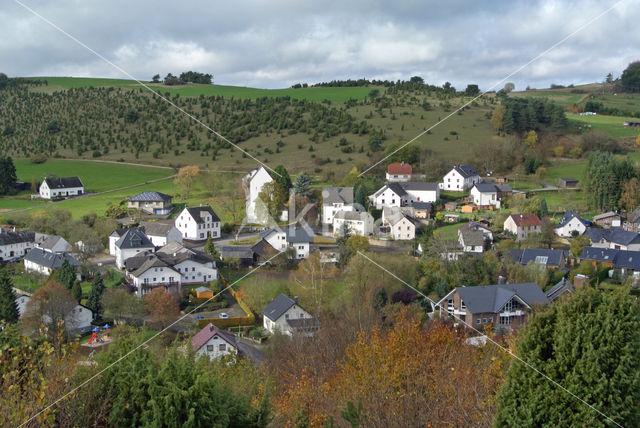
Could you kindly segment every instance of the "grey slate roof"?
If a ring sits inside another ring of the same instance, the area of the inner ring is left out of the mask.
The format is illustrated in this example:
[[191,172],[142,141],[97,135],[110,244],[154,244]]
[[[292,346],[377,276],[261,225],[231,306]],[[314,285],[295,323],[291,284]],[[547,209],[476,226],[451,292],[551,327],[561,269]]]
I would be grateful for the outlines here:
[[246,259],[253,259],[254,252],[251,247],[237,246],[231,245],[229,246],[222,246],[219,250],[221,258],[225,259],[229,258]]
[[476,187],[479,192],[484,193],[497,193],[499,190],[495,184],[491,183],[486,183],[482,182],[484,183],[477,183],[473,186]]
[[372,215],[367,212],[351,211],[342,211],[342,210],[337,212],[334,216],[334,218],[349,220],[363,221]]
[[198,224],[204,223],[200,215],[200,212],[205,211],[212,215],[212,222],[219,222],[220,218],[217,215],[209,205],[202,205],[204,206],[188,207],[186,209]]
[[627,216],[627,222],[631,223],[635,223],[640,222],[640,207],[637,207],[634,211]]
[[482,232],[478,230],[464,229],[459,229],[459,232],[462,238],[463,245],[468,246],[484,246],[484,236]]
[[410,206],[417,210],[427,210],[427,211],[431,210],[432,204],[433,203],[429,202],[416,201],[411,203],[410,202]]
[[328,204],[340,203],[347,204],[353,204],[354,200],[354,192],[353,187],[325,187],[322,191],[323,204],[327,205]]
[[584,247],[580,257],[581,260],[591,260],[605,262],[614,262],[619,250],[614,249],[591,247]]
[[63,241],[66,247],[65,251],[71,251],[72,249],[71,245],[65,240],[61,237],[56,235],[52,235],[47,238],[41,243],[39,244],[40,248],[45,249],[51,250],[59,241]]
[[150,252],[144,252],[129,258],[125,262],[125,267],[127,271],[132,272],[134,276],[138,276],[145,272],[152,267],[167,267],[173,269],[174,266],[186,260],[190,260],[203,265],[214,261],[213,257],[203,252],[197,251],[190,251],[188,252],[171,253],[161,252],[152,253]]
[[296,305],[296,301],[283,294],[281,294],[273,300],[261,313],[268,318],[273,321],[277,321],[283,314],[293,306]]
[[454,167],[454,168],[463,178],[467,178],[473,176],[479,175],[475,169],[469,165],[459,165]]
[[414,190],[415,191],[438,191],[438,184],[430,182],[402,182],[396,184],[399,184],[403,190],[408,191]]
[[153,191],[144,191],[134,196],[129,198],[128,201],[135,202],[159,202],[170,201],[172,198],[172,196],[159,192]]
[[264,239],[261,239],[255,244],[251,247],[251,251],[256,255],[260,257],[266,257],[273,254],[279,252],[275,248]]
[[580,217],[571,209],[565,213],[560,222],[559,226],[557,226],[558,228],[564,226],[571,221],[574,217],[578,219],[582,224],[586,225],[585,221]]
[[159,236],[166,237],[167,235],[175,226],[174,222],[168,223],[163,222],[157,221],[159,222],[145,222],[140,224],[140,229],[144,231],[147,236]]
[[50,189],[58,189],[71,188],[84,187],[79,177],[62,177],[60,178],[45,178],[44,180],[47,184]]
[[24,259],[39,265],[47,267],[51,269],[60,269],[64,259],[68,260],[68,262],[74,266],[81,266],[81,263],[72,256],[68,254],[57,254],[45,251],[39,248],[33,248],[25,255]]
[[[401,183],[395,182],[391,183],[388,183],[386,186],[399,196],[401,197],[406,195],[407,194]],[[383,188],[381,190],[385,188],[383,186]]]
[[291,243],[312,243],[314,240],[313,234],[308,232],[305,228],[296,228],[286,227],[282,229],[278,227],[274,227],[264,231],[260,232],[259,235],[260,238],[265,238],[273,232],[285,232],[286,242]]
[[518,296],[525,303],[530,306],[534,304],[549,304],[549,300],[536,283],[519,283],[517,284],[509,284],[482,286],[464,287],[458,287],[455,289],[458,293],[471,313],[498,313],[507,302],[511,300],[514,296]]
[[587,230],[592,243],[604,241],[624,245],[628,245],[634,243],[640,243],[640,234],[618,228],[601,229],[589,227]]
[[605,213],[597,215],[593,217],[593,220],[596,221],[604,219],[611,217],[619,217],[619,214],[612,211],[610,211]]
[[562,278],[562,280],[556,284],[550,289],[545,293],[548,299],[552,302],[554,301],[562,295],[568,292],[573,291],[574,288],[572,283],[565,278]]
[[527,248],[522,250],[514,249],[509,251],[511,257],[514,263],[519,263],[525,265],[531,262],[537,263],[538,257],[546,257],[547,259],[545,266],[560,266],[566,257],[566,252],[563,250],[531,248]]
[[155,248],[154,245],[144,233],[143,231],[137,228],[131,228],[126,231],[115,244],[115,246],[121,249],[150,248]]
[[636,271],[640,271],[640,251],[634,251],[610,249],[590,247],[584,247],[583,251],[579,258],[582,260],[588,260],[611,263],[614,268],[623,268]]
[[15,231],[9,230],[5,230],[0,233],[0,245],[8,245],[22,243],[31,242],[35,241],[35,231],[21,231],[17,230]]

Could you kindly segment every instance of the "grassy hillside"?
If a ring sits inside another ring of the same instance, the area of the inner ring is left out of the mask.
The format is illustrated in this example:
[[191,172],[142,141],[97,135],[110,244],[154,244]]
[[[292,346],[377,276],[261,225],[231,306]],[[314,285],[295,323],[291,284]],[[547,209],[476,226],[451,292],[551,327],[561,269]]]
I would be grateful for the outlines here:
[[[352,99],[363,100],[373,88],[369,87],[346,87],[342,88],[326,87],[291,89],[293,88],[279,89],[262,89],[236,86],[196,84],[190,84],[175,86],[143,82],[163,94],[168,93],[172,96],[179,94],[180,96],[197,97],[201,95],[206,96],[218,96],[232,98],[253,99],[263,97],[282,97],[287,96],[298,99],[320,102],[326,100],[342,103]],[[49,82],[46,86],[39,87],[34,90],[41,92],[53,92],[57,90],[62,90],[76,88],[105,87],[117,87],[131,89],[139,89],[143,87],[136,81],[123,79],[82,78],[70,77],[36,77],[31,79]]]

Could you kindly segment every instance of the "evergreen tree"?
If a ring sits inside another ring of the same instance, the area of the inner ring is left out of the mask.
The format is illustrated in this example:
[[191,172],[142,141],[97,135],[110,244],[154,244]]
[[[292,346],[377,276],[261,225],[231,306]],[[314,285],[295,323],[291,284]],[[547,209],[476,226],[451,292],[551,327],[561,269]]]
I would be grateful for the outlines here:
[[278,184],[283,193],[287,195],[289,194],[289,190],[292,186],[292,181],[288,172],[284,166],[280,165],[275,168],[275,174],[272,174],[272,177]]
[[71,291],[71,293],[74,299],[75,299],[79,304],[82,298],[82,289],[81,285],[79,281],[74,281]]
[[71,290],[76,280],[77,273],[75,267],[65,258],[62,263],[60,268],[57,274],[57,278],[58,282],[64,286],[69,290]]
[[91,310],[96,318],[101,318],[103,311],[102,300],[102,296],[105,290],[105,288],[103,280],[102,275],[97,275],[92,282],[90,291],[87,299],[86,306]]
[[15,167],[12,158],[8,156],[0,156],[0,194],[6,194],[13,188],[14,188],[17,177]]
[[541,218],[548,216],[548,208],[545,197],[544,199],[543,197],[540,201],[538,212],[538,216]]
[[0,269],[0,319],[10,323],[16,322],[19,318],[19,312],[16,300],[16,295],[13,289],[13,281],[5,269]]
[[[587,287],[572,294],[566,301],[556,302],[551,308],[534,316],[520,333],[516,347],[518,357],[565,388],[594,406],[621,426],[639,426],[640,415],[637,411],[637,404],[640,400],[640,331],[637,327],[640,322],[640,308],[628,288],[620,288],[612,292]],[[608,420],[518,360],[513,359],[504,384],[497,397],[498,411],[494,426],[532,427],[543,426],[572,427],[576,426],[605,427],[614,426]]]
[[306,173],[302,173],[296,177],[293,187],[294,187],[295,194],[301,194],[299,195],[310,197],[311,195],[310,187],[311,185],[311,181],[309,177]]
[[215,247],[214,240],[210,237],[209,237],[206,242],[205,247],[205,252],[209,254],[214,257],[214,259],[218,260],[221,258],[220,257],[219,253]]
[[356,185],[354,189],[354,202],[361,205],[364,208],[366,208],[367,204],[366,196],[364,188],[362,185]]

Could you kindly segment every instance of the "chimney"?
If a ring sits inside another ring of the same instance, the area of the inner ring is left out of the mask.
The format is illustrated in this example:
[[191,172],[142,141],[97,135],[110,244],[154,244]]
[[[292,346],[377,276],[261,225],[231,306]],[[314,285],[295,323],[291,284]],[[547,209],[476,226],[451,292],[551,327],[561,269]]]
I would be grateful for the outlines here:
[[505,276],[501,275],[498,278],[498,285],[504,285],[506,283],[506,279]]
[[298,296],[294,296],[294,300],[295,304],[298,304]]
[[213,324],[210,324],[210,331],[214,331],[214,329],[215,329]]
[[589,277],[585,275],[581,274],[577,274],[574,278],[573,284],[576,289],[582,289],[584,285],[588,285],[589,283]]

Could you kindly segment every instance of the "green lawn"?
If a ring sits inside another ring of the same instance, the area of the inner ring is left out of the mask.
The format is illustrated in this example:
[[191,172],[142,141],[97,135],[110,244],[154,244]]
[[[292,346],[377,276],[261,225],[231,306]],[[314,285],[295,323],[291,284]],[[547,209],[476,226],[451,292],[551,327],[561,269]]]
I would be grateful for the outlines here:
[[461,223],[454,224],[443,226],[436,229],[435,233],[439,237],[445,240],[452,240],[457,241],[458,237],[458,229],[461,225]]
[[85,192],[98,192],[146,182],[175,174],[173,170],[168,168],[149,167],[97,161],[61,159],[51,159],[41,164],[33,164],[27,159],[14,159],[18,179],[30,184],[33,178],[40,182],[45,176],[53,175],[60,177],[79,176],[85,186]]
[[541,188],[540,184],[534,181],[515,180],[509,182],[510,187],[515,190],[524,191],[528,191],[534,189]]
[[[351,99],[363,100],[374,87],[323,87],[294,89],[290,88],[282,89],[264,89],[223,85],[190,84],[178,86],[167,86],[160,84],[154,84],[142,82],[157,90],[163,95],[167,92],[171,94],[178,94],[191,97],[203,95],[242,98],[279,97],[289,96],[293,98],[315,101],[321,101],[328,100],[341,103]],[[140,84],[133,80],[119,79],[85,78],[67,77],[38,77],[33,79],[48,81],[47,87],[39,87],[35,90],[47,92],[64,89],[94,87],[120,87],[134,89],[143,88]]]
[[626,121],[638,121],[640,119],[636,118],[616,116],[609,116],[601,115],[591,116],[567,115],[567,118],[571,121],[589,126],[593,129],[597,129],[602,131],[615,138],[624,137],[635,137],[640,133],[637,128],[630,127],[626,127],[622,124]]
[[0,212],[6,210],[10,210],[19,209],[37,206],[46,204],[41,200],[33,200],[22,198],[18,198],[7,197],[3,198],[0,198]]
[[549,168],[548,166],[546,174],[543,180],[552,185],[557,185],[557,178],[566,177],[575,178],[579,180],[582,180],[587,162],[586,158],[578,160],[571,160],[557,161],[552,164]]

